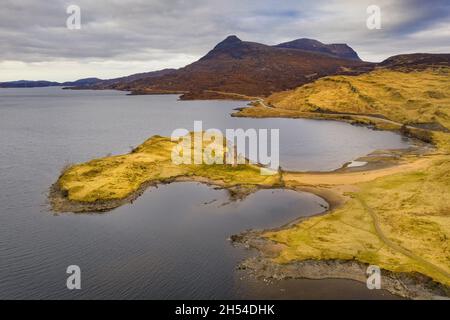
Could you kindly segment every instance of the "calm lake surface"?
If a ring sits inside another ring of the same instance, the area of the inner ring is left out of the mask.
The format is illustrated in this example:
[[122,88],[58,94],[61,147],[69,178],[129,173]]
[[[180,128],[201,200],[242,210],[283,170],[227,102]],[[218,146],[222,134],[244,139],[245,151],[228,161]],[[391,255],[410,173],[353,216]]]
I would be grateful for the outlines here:
[[[300,170],[332,170],[376,149],[408,147],[408,142],[394,133],[375,131],[338,122],[291,119],[246,119],[229,117],[233,108],[245,106],[245,102],[209,101],[177,102],[177,96],[131,96],[115,91],[75,91],[58,88],[31,88],[27,89],[0,89],[0,299],[93,298],[144,299],[313,298],[393,298],[383,291],[368,291],[364,284],[346,280],[298,280],[280,281],[269,284],[249,277],[235,270],[236,265],[251,253],[232,247],[227,238],[246,229],[277,227],[297,218],[322,212],[327,204],[317,196],[285,190],[262,190],[237,203],[229,203],[227,192],[196,183],[178,183],[149,190],[135,202],[104,214],[77,215],[73,214],[53,215],[46,202],[48,188],[57,178],[64,165],[112,154],[126,153],[154,134],[169,135],[177,128],[193,129],[193,120],[203,120],[203,129],[214,128],[275,128],[280,129],[280,159],[282,168]],[[82,270],[82,290],[69,291],[66,287],[66,267],[77,264]]]

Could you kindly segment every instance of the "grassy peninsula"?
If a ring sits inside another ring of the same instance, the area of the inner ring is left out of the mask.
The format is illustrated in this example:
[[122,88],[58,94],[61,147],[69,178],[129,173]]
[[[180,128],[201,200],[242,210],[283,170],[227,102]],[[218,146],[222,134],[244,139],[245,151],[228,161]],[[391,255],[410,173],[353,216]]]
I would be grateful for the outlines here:
[[[50,194],[50,201],[54,210],[60,211],[84,212],[109,210],[131,201],[137,197],[149,186],[176,181],[197,181],[222,187],[228,189],[232,196],[240,196],[258,188],[273,187],[280,184],[280,175],[278,174],[268,176],[260,174],[260,167],[249,163],[236,165],[206,164],[176,164],[172,162],[171,154],[173,149],[179,142],[173,141],[168,137],[153,136],[128,154],[95,159],[85,163],[73,165],[64,169],[57,182],[52,186]],[[190,149],[193,156],[199,150]],[[209,145],[204,143],[202,152]]]

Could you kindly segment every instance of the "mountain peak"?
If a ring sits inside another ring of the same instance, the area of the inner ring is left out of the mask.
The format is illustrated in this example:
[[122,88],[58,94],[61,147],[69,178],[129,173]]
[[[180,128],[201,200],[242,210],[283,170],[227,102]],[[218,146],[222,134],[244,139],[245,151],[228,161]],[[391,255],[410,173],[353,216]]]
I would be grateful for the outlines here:
[[227,43],[234,42],[232,43],[242,42],[241,39],[240,39],[235,35],[230,35],[226,37],[222,42],[229,42]]
[[230,56],[234,58],[242,58],[242,51],[244,47],[244,42],[234,35],[230,35],[223,40],[219,43],[206,55],[199,60],[207,60],[218,55],[224,54]]
[[216,45],[215,49],[219,49],[232,47],[241,43],[242,43],[242,39],[241,41],[236,35],[230,35],[227,37],[222,41]]

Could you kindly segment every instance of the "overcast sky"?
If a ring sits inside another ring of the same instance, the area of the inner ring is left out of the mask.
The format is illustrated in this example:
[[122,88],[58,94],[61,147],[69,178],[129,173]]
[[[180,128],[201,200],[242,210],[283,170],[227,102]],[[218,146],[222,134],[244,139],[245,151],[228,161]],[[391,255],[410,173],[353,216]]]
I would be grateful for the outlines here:
[[[356,50],[362,59],[368,61],[380,61],[394,54],[417,52],[450,52],[450,0],[318,0],[311,1],[295,0],[109,0],[40,1],[36,0],[0,0],[0,81],[25,79],[65,81],[88,77],[108,78],[171,67],[181,67],[198,59],[229,34],[234,34],[244,40],[273,44],[304,37],[317,39],[325,43],[346,43]],[[65,9],[73,3],[81,8],[81,30],[71,30],[66,27],[67,14]],[[374,4],[381,8],[381,29],[370,30],[366,27],[367,7]]]

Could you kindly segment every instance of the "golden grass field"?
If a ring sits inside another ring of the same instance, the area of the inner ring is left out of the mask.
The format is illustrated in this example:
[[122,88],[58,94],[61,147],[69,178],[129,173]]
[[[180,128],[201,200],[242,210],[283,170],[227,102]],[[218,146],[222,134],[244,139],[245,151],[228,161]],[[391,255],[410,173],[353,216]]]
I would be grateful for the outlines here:
[[293,110],[299,112],[311,112],[324,111],[342,113],[349,113],[382,115],[391,120],[406,124],[442,122],[449,123],[450,119],[450,112],[449,108],[450,100],[450,69],[444,67],[434,70],[403,72],[379,69],[369,73],[358,76],[335,76],[322,78],[313,83],[305,85],[294,90],[274,94],[266,100],[280,109]]
[[[374,264],[390,271],[419,272],[450,286],[450,134],[442,130],[431,133],[433,141],[438,149],[432,153],[415,159],[411,156],[403,167],[381,170],[381,175],[374,172],[326,175],[316,175],[294,174],[286,177],[288,186],[315,185],[332,188],[341,185],[353,185],[353,191],[345,194],[349,198],[344,205],[325,215],[311,218],[288,229],[265,233],[266,237],[284,245],[283,249],[275,260],[280,263],[309,259],[332,259],[357,260],[365,263]],[[266,100],[274,107],[267,110],[272,115],[277,112],[285,112],[297,117],[309,112],[352,113],[381,115],[396,122],[413,125],[422,124],[439,129],[450,128],[450,70],[446,68],[416,72],[405,72],[381,70],[358,76],[337,76],[324,78],[291,91],[274,94]]]

